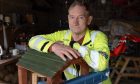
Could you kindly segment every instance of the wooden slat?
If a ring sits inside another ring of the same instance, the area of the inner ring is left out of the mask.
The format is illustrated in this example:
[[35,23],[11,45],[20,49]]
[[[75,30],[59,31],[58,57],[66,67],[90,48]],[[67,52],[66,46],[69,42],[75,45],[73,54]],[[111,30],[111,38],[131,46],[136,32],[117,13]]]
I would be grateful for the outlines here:
[[19,65],[30,71],[36,72],[42,74],[42,75],[46,75],[52,77],[55,73],[55,72],[47,68],[46,68],[43,66],[39,64],[32,63],[28,61],[24,61],[26,60],[22,61],[21,59],[20,64],[17,65]]
[[[58,63],[53,61],[47,60],[45,62],[41,60],[41,61],[29,59],[30,58],[26,59],[22,59],[22,61],[26,61],[31,63],[32,64],[33,63],[38,65],[38,64],[44,67],[45,68],[46,67],[53,70],[53,71],[57,71],[57,70],[61,68],[59,67],[61,67],[65,64]],[[57,65],[57,66],[54,65],[58,64]],[[36,67],[38,67],[37,65]]]
[[[55,57],[54,59],[50,59],[48,54],[48,56],[42,57],[44,56],[36,56],[28,55],[26,56],[25,56],[21,59],[24,60],[32,60],[33,61],[42,63],[46,64],[50,64],[51,66],[54,65],[58,64],[58,66],[61,66],[65,64],[65,62],[63,61],[59,61],[55,60]],[[55,55],[51,54],[53,55],[49,55],[52,56],[53,57]]]
[[19,84],[28,84],[27,81],[27,70],[19,66],[18,67],[18,76]]
[[54,61],[64,62],[62,59],[53,53],[47,53],[39,52],[35,50],[31,49],[28,49],[30,50],[26,53],[28,54],[28,53],[33,56],[38,56],[38,55],[46,58],[47,55],[48,59],[56,59]]
[[37,73],[32,73],[32,84],[37,84],[38,79],[36,78],[38,77]]

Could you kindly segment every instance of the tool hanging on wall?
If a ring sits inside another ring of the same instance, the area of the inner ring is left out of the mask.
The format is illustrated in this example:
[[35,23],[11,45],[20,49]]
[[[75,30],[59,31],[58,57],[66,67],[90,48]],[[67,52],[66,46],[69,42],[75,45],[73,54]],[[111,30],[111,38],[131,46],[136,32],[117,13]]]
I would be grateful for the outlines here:
[[5,51],[5,55],[7,53],[8,49],[8,43],[6,30],[8,26],[9,26],[11,21],[10,22],[10,17],[9,16],[5,16],[2,14],[0,14],[0,23],[3,34],[3,47]]

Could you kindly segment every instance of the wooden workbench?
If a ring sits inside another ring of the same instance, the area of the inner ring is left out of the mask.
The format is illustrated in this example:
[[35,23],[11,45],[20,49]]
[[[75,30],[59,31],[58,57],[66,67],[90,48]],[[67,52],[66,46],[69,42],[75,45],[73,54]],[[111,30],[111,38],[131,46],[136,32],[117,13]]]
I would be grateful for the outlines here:
[[0,67],[3,66],[8,65],[8,64],[16,62],[20,57],[20,55],[16,55],[18,56],[12,56],[11,58],[5,59],[0,60]]

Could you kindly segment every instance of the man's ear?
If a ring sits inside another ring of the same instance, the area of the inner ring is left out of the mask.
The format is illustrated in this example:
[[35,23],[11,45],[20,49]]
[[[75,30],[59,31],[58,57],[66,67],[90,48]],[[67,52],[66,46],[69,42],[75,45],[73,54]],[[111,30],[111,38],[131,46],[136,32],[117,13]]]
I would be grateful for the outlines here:
[[90,25],[90,24],[93,19],[93,17],[91,16],[89,16],[88,21],[88,25]]

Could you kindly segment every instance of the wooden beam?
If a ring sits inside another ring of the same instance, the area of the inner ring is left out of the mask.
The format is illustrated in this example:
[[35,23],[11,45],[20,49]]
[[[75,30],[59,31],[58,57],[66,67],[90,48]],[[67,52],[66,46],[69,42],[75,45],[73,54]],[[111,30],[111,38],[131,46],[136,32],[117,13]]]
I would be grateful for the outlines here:
[[27,70],[19,66],[18,67],[18,77],[19,83],[17,84],[28,84],[27,81]]

